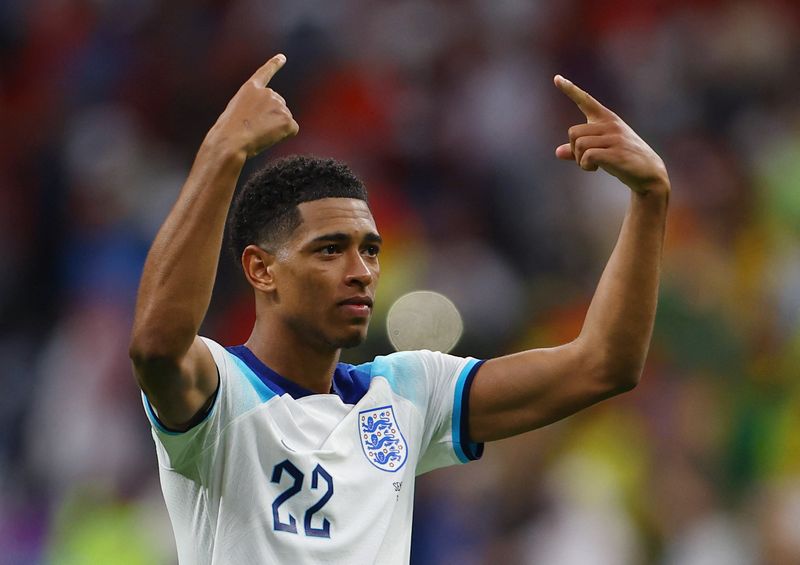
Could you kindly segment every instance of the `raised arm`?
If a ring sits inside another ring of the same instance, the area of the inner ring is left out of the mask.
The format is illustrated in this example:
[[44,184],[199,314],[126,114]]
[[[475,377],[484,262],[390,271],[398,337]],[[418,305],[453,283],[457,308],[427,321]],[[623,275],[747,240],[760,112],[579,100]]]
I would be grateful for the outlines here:
[[298,127],[281,96],[267,86],[272,77],[285,63],[284,55],[276,55],[260,68],[238,91],[204,139],[188,177],[173,208],[158,233],[148,255],[140,284],[130,347],[130,354],[138,382],[164,423],[172,429],[188,429],[210,402],[218,385],[218,375],[210,352],[196,335],[210,303],[222,241],[225,221],[235,187],[245,160],[298,131]]
[[470,395],[470,436],[473,441],[495,440],[532,430],[567,416],[601,400],[632,388],[638,383],[649,346],[655,317],[661,259],[670,186],[665,166],[657,154],[619,117],[577,86],[560,76],[555,76],[555,85],[576,104],[588,122],[569,128],[569,143],[556,148],[557,158],[573,160],[585,171],[596,171],[599,167],[616,177],[631,189],[631,199],[617,242],[596,289],[579,336],[573,342],[554,348],[531,350],[487,361],[476,374]]

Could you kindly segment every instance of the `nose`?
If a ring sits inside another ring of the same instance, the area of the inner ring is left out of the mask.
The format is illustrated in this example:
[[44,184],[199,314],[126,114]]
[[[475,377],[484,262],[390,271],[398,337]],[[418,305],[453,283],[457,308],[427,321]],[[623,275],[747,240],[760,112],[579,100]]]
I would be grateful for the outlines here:
[[367,287],[373,282],[375,274],[370,266],[362,255],[357,250],[351,254],[351,259],[348,263],[347,273],[345,277],[345,283],[348,285],[357,285],[363,288]]

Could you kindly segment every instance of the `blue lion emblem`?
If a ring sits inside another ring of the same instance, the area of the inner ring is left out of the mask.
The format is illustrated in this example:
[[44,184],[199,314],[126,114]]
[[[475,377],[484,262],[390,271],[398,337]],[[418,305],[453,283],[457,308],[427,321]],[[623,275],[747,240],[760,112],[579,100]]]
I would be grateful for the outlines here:
[[382,453],[376,453],[376,459],[379,464],[385,464],[391,461],[400,460],[401,456],[395,452],[390,452],[386,454]]
[[364,432],[371,433],[378,431],[382,431],[387,429],[391,427],[391,422],[389,419],[385,418],[376,419],[372,416],[368,416],[365,422],[362,423],[362,428]]
[[403,466],[407,458],[407,444],[400,430],[391,405],[388,405],[359,412],[358,421],[359,436],[363,450],[368,460],[375,466],[384,471],[394,472]]
[[385,435],[380,438],[376,434],[372,434],[369,440],[364,442],[364,444],[368,449],[373,450],[378,450],[387,445],[391,446],[398,443],[400,441],[389,435]]

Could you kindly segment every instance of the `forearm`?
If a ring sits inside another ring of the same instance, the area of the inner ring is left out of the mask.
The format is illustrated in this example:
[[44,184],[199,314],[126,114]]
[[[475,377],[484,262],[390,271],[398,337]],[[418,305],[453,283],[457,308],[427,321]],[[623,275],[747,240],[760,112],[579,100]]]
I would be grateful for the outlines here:
[[625,217],[618,240],[601,278],[590,306],[578,342],[591,355],[600,355],[605,372],[614,385],[623,387],[633,386],[638,382],[650,344],[656,311],[662,253],[669,195],[668,186],[643,194],[631,191],[631,202]]
[[146,260],[138,294],[131,348],[132,352],[154,357],[178,359],[187,352],[193,342],[208,308],[214,284],[221,247],[226,217],[237,181],[246,157],[244,151],[231,150],[208,136],[199,150],[190,173],[174,206],[157,235]]
[[546,425],[636,385],[640,376],[648,350],[655,318],[662,252],[670,187],[668,175],[662,160],[621,118],[569,81],[558,75],[554,79],[557,87],[573,101],[587,118],[587,122],[569,127],[569,141],[556,148],[556,157],[574,162],[587,172],[602,169],[622,181],[631,191],[631,201],[616,244],[602,275],[578,338],[562,346],[545,349],[534,349],[487,361],[475,376],[470,394],[470,437],[475,441],[498,439]]

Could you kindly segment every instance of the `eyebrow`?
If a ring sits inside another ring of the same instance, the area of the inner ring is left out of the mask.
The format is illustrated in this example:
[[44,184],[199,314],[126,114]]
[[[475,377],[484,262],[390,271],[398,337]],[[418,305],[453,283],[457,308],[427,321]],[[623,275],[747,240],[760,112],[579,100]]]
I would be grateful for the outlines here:
[[[340,243],[352,241],[352,236],[342,232],[333,232],[335,233],[324,234],[317,237],[310,241],[311,244],[325,242],[338,242]],[[374,232],[370,232],[365,235],[363,239],[365,242],[382,244],[383,240],[381,236]]]

